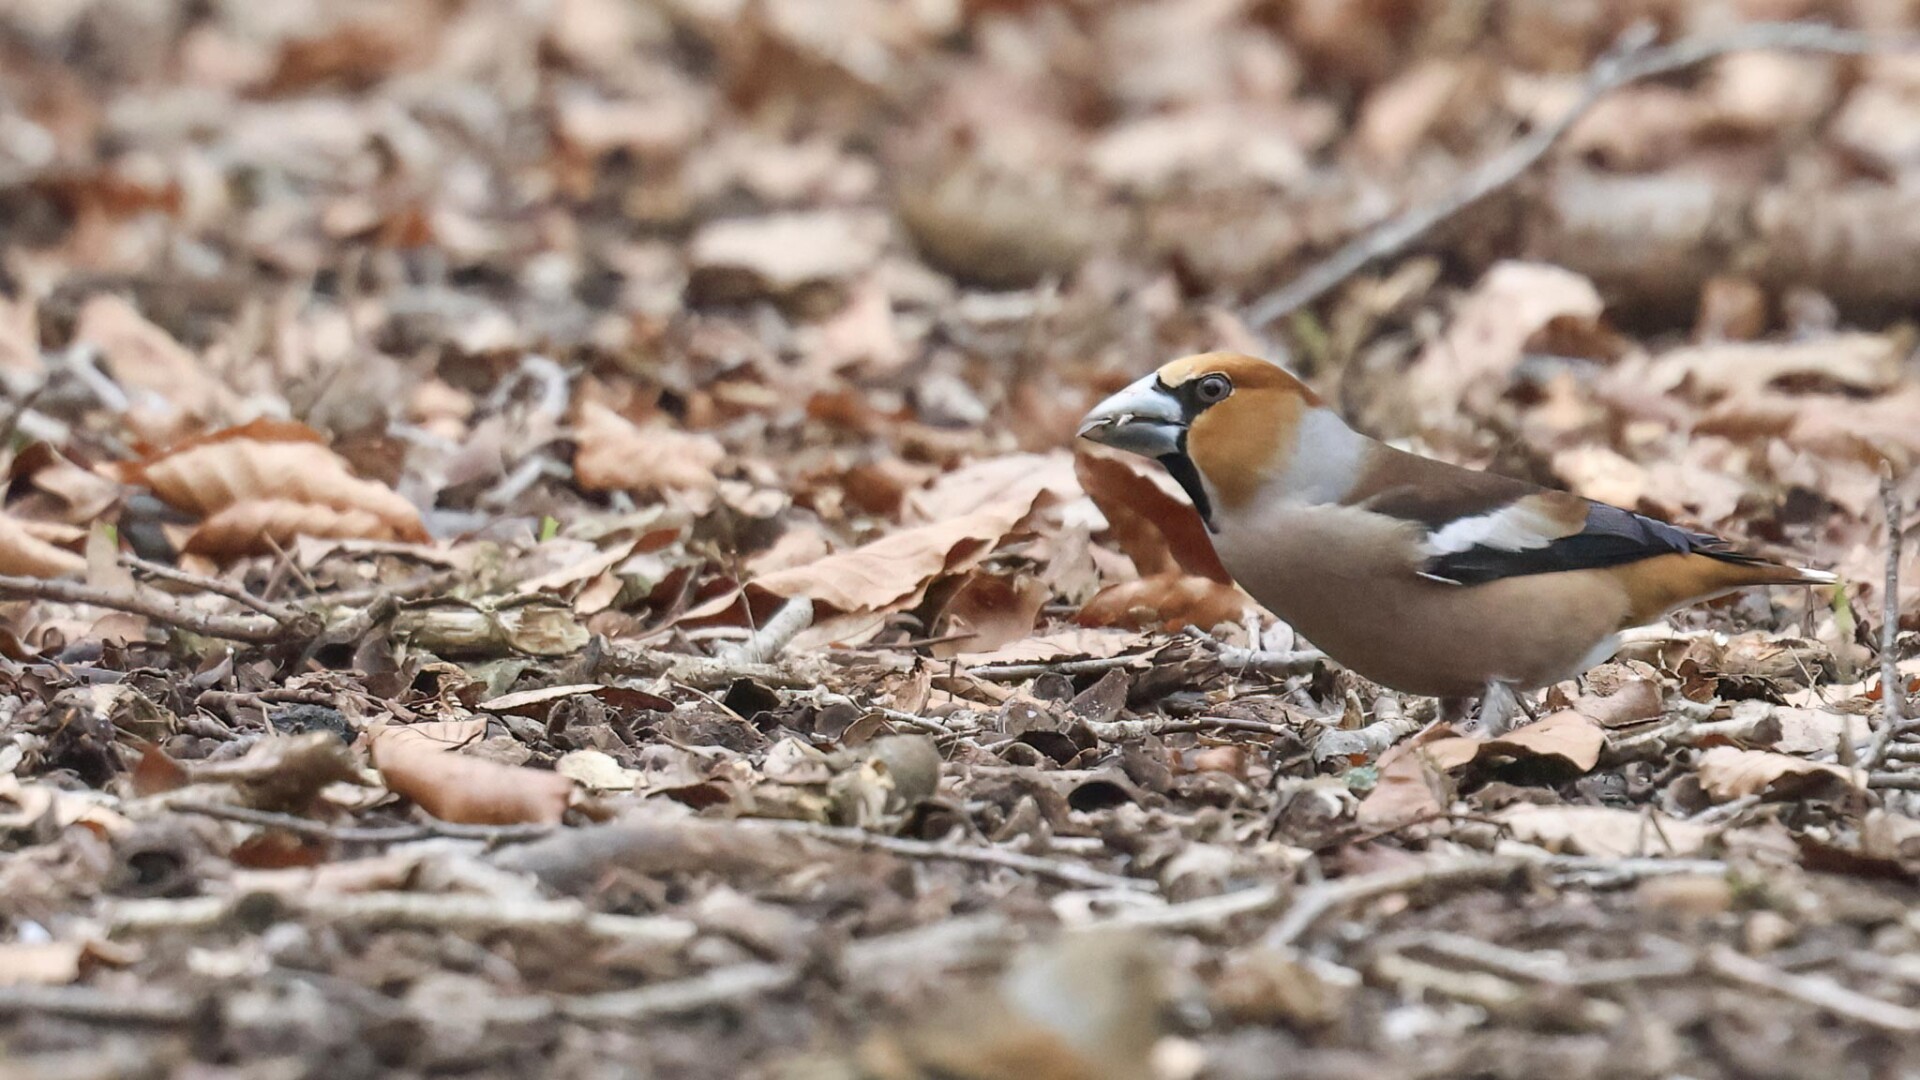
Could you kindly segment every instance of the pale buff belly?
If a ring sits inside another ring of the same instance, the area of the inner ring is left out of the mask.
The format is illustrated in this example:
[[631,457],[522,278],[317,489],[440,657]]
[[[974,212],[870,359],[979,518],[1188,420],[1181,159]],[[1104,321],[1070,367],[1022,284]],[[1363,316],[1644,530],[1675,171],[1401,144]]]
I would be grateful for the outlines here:
[[1229,522],[1214,540],[1223,563],[1247,592],[1336,661],[1370,680],[1403,692],[1444,697],[1477,695],[1490,680],[1532,689],[1568,678],[1592,662],[1626,617],[1626,599],[1601,571],[1577,571],[1516,577],[1473,586],[1447,585],[1415,576],[1406,557],[1380,554],[1407,549],[1384,535],[1400,527],[1381,518],[1341,508],[1301,508],[1270,515],[1254,529]]

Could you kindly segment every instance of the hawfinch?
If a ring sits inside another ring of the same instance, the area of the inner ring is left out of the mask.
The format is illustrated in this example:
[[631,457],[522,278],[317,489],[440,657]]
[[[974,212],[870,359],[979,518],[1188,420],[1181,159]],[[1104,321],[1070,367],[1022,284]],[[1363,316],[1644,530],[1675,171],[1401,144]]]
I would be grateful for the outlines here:
[[1314,392],[1278,366],[1243,355],[1212,353],[1177,359],[1101,402],[1083,421],[1082,437],[1159,460],[1190,497],[1224,566],[1247,592],[1335,660],[1372,681],[1403,692],[1455,700],[1486,694],[1488,703],[1576,676],[1613,655],[1620,630],[1654,621],[1676,609],[1751,585],[1832,583],[1833,574],[1787,566],[1731,549],[1726,542],[1603,503],[1407,453],[1356,432]]

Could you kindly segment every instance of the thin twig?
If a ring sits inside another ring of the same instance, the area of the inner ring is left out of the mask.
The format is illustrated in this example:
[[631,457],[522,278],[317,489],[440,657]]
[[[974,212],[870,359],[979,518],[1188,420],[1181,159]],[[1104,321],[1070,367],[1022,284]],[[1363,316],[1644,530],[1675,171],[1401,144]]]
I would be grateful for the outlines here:
[[126,590],[101,588],[77,581],[0,575],[0,596],[83,604],[144,616],[156,622],[193,632],[204,636],[258,645],[276,644],[289,640],[290,630],[274,620],[260,617],[198,611],[170,597],[145,589]]
[[[719,1006],[739,1006],[765,994],[799,984],[808,972],[800,966],[755,962],[722,967],[697,976],[633,989],[562,999],[559,1008],[573,1020],[631,1023]],[[1016,941],[1018,930],[997,914],[957,918],[848,945],[840,958],[846,984],[863,985],[876,976],[910,968],[924,973],[974,965],[982,956]]]
[[1515,857],[1473,855],[1429,861],[1415,866],[1375,872],[1312,885],[1301,891],[1283,916],[1266,935],[1263,943],[1272,947],[1291,945],[1323,918],[1337,910],[1379,896],[1421,888],[1453,888],[1503,880],[1530,865],[1527,860]]
[[1710,949],[1706,955],[1706,968],[1726,980],[1780,995],[1829,1012],[1838,1017],[1901,1035],[1920,1035],[1920,1011],[1860,993],[1826,977],[1792,973],[1744,955],[1727,946],[1719,945]]
[[1241,718],[1217,716],[1202,716],[1186,718],[1156,717],[1133,720],[1090,722],[1086,726],[1103,742],[1120,742],[1179,733],[1206,733],[1222,731],[1236,731],[1278,737],[1299,737],[1299,730],[1287,725]]
[[264,599],[233,583],[149,561],[129,553],[121,556],[120,562],[129,568],[153,577],[174,582],[231,599],[284,625],[292,624],[304,616],[298,609]]
[[1385,752],[1389,747],[1423,727],[1422,721],[1405,713],[1396,697],[1383,693],[1375,702],[1375,721],[1356,729],[1324,729],[1312,743],[1311,752],[1315,763],[1358,756],[1371,759]]
[[801,597],[789,601],[743,642],[720,651],[717,657],[726,663],[760,665],[772,662],[796,636],[809,627],[814,619],[814,606],[811,600]]
[[1153,652],[1133,652],[1110,657],[1043,663],[1028,663],[985,665],[968,670],[974,677],[991,682],[1018,682],[1048,674],[1074,676],[1103,673],[1149,659]]
[[123,987],[109,990],[88,986],[58,986],[13,985],[0,987],[0,1018],[25,1014],[68,1017],[72,1019],[120,1024],[181,1024],[195,1020],[200,1005],[195,999],[171,990]]
[[961,862],[1010,869],[1084,888],[1127,890],[1151,890],[1154,886],[1149,881],[1106,873],[1076,864],[988,847],[887,836],[859,829],[795,821],[755,821],[740,823],[749,828],[781,832],[909,857]]
[[1255,671],[1272,675],[1290,676],[1308,673],[1319,663],[1327,659],[1324,653],[1317,650],[1269,651],[1223,645],[1218,648],[1218,656],[1222,664],[1230,668]]
[[314,821],[294,815],[229,804],[176,801],[167,803],[168,810],[286,831],[297,835],[343,843],[403,843],[435,836],[498,843],[524,842],[544,838],[555,830],[555,826],[534,824],[516,825],[470,825],[438,821],[390,826],[343,826]]
[[1890,469],[1881,475],[1880,492],[1885,519],[1886,553],[1879,658],[1881,681],[1881,721],[1861,765],[1862,770],[1871,773],[1883,764],[1891,742],[1905,724],[1905,681],[1898,669],[1897,639],[1900,619],[1899,604],[1899,572],[1903,543],[1904,510]]
[[1588,71],[1580,95],[1564,113],[1466,174],[1449,192],[1430,204],[1415,207],[1376,225],[1294,279],[1249,306],[1247,322],[1257,330],[1313,304],[1372,263],[1403,252],[1442,223],[1515,182],[1543,158],[1605,95],[1634,82],[1683,70],[1729,53],[1773,49],[1852,55],[1912,47],[1912,42],[1807,23],[1754,23],[1717,37],[1692,39],[1652,48],[1631,41],[1600,58]]
[[689,921],[669,916],[630,916],[594,912],[578,899],[549,900],[452,893],[414,893],[385,891],[361,893],[249,893],[185,899],[122,900],[105,905],[101,918],[112,933],[146,933],[215,927],[244,916],[265,896],[285,906],[287,914],[343,924],[465,930],[473,932],[564,930],[642,946],[677,947],[694,939],[698,929]]
[[0,422],[0,452],[9,449],[21,423],[48,388],[49,383],[44,380],[24,394],[19,401]]

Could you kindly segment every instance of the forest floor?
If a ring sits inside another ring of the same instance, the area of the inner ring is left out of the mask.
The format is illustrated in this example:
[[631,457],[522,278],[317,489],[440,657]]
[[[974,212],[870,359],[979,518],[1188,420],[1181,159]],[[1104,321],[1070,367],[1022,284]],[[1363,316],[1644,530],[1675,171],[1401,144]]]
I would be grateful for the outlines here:
[[[1903,6],[1866,0],[1559,4],[1250,0],[345,0],[292,3],[20,0],[0,15],[0,453],[0,1079],[445,1076],[907,1078],[1885,1078],[1920,1075],[1920,728],[1920,550],[1899,507],[1920,505],[1920,59]],[[1090,405],[1175,355],[1229,348],[1286,362],[1363,430],[1435,456],[1566,488],[1840,575],[1839,587],[1751,591],[1636,633],[1615,660],[1546,693],[1538,718],[1491,742],[1429,725],[1434,710],[1339,670],[1222,578],[1194,515],[1158,467],[1072,445]]]

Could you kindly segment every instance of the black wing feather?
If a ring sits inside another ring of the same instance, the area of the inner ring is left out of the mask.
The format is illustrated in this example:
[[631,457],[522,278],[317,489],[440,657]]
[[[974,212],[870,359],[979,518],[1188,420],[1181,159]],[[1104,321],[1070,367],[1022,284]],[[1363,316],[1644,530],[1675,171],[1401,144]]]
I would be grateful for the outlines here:
[[1663,555],[1697,553],[1732,562],[1753,562],[1755,558],[1728,549],[1724,541],[1708,534],[1694,532],[1606,504],[1590,502],[1583,530],[1540,547],[1515,551],[1483,546],[1433,557],[1423,569],[1427,576],[1469,586],[1508,577],[1614,566]]

